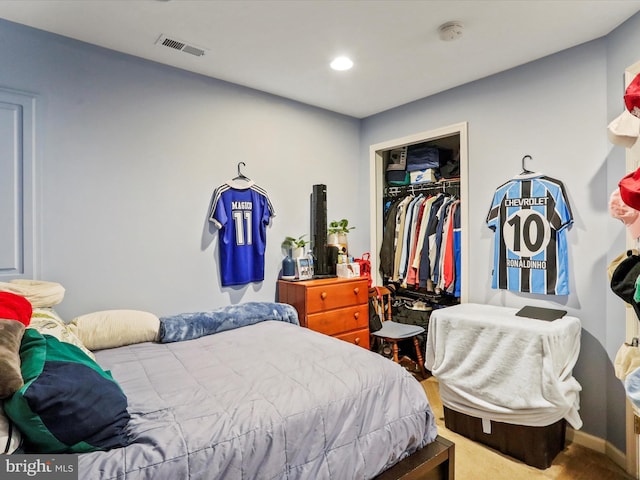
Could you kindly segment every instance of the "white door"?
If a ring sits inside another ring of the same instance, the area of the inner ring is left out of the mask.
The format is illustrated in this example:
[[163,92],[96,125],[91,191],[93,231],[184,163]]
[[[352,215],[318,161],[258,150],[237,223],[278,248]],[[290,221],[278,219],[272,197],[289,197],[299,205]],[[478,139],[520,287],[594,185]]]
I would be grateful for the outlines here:
[[11,90],[0,89],[0,232],[0,281],[6,281],[19,277],[36,278],[35,265],[36,256],[35,209],[34,201],[35,195],[34,149],[35,143],[35,97]]

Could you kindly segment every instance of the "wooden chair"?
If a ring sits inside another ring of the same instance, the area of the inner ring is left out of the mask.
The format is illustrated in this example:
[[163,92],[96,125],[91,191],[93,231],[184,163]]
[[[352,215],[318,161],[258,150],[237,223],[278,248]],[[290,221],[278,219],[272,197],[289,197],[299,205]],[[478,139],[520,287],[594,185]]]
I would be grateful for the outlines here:
[[398,342],[405,340],[412,339],[415,349],[418,365],[423,378],[427,378],[427,375],[418,339],[418,335],[423,334],[426,330],[421,326],[399,323],[392,320],[392,293],[387,287],[374,287],[369,290],[369,296],[374,298],[377,302],[377,310],[383,327],[379,330],[371,332],[371,335],[389,343],[392,347],[393,361],[399,364],[398,346]]

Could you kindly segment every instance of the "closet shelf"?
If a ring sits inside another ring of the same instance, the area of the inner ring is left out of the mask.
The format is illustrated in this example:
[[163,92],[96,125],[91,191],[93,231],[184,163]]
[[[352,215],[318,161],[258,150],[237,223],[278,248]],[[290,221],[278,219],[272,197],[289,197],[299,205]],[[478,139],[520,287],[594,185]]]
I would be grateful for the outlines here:
[[440,192],[458,195],[460,187],[460,178],[451,178],[453,179],[442,180],[435,182],[398,186],[388,186],[384,188],[384,197],[392,197],[410,194],[410,193],[433,192]]

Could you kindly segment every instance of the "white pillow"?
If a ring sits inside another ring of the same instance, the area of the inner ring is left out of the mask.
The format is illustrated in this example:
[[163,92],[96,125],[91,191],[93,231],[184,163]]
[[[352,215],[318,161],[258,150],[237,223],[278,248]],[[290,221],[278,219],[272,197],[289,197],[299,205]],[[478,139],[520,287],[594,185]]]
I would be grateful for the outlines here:
[[38,280],[18,279],[14,279],[9,282],[0,282],[0,291],[10,292],[24,297],[31,303],[33,307],[42,308],[50,308],[60,303],[64,299],[65,289],[61,284],[54,282]]
[[72,344],[84,351],[90,357],[95,360],[93,353],[85,346],[81,340],[71,329],[69,325],[65,323],[53,309],[49,308],[34,308],[28,328],[33,328],[43,335],[50,335],[56,338],[60,341]]
[[16,451],[22,442],[21,434],[16,425],[11,423],[4,413],[4,409],[0,408],[0,455],[5,454],[11,454]]
[[79,316],[72,320],[69,326],[72,331],[78,336],[85,346],[91,350],[97,350],[117,347],[137,343],[157,341],[160,323],[157,316],[149,312],[134,310],[106,310]]

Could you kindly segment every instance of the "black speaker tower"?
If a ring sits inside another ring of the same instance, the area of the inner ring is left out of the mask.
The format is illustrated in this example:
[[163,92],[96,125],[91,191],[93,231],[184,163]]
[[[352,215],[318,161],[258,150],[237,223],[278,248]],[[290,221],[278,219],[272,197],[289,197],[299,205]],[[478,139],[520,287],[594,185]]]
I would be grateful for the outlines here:
[[327,194],[326,185],[322,184],[313,185],[311,197],[311,210],[310,214],[311,226],[311,238],[312,250],[315,260],[314,266],[315,276],[324,276],[329,274],[327,239]]

